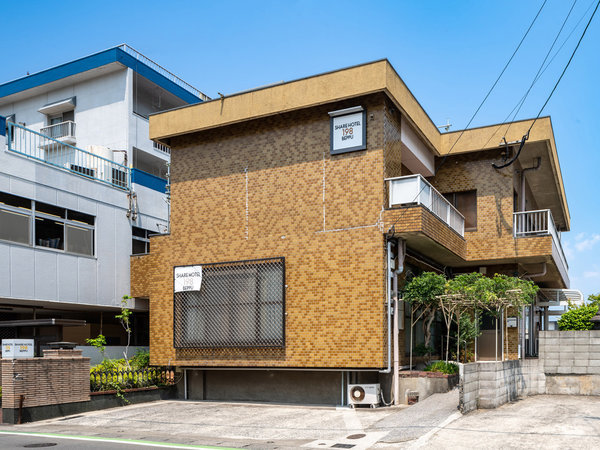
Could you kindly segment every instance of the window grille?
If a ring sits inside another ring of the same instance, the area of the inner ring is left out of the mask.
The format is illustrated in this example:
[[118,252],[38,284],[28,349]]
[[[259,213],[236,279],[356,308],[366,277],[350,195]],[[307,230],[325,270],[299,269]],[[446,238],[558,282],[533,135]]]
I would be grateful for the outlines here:
[[202,265],[202,283],[199,291],[175,292],[174,297],[174,348],[250,348],[280,348],[285,346],[285,265],[284,258],[267,259]]

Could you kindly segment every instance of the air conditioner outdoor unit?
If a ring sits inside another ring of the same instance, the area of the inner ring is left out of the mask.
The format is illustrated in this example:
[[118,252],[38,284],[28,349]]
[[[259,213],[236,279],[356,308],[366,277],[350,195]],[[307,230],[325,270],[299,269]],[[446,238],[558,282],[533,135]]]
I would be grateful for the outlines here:
[[380,384],[350,384],[348,387],[348,402],[351,407],[355,407],[355,405],[369,405],[373,408],[379,405],[380,401]]

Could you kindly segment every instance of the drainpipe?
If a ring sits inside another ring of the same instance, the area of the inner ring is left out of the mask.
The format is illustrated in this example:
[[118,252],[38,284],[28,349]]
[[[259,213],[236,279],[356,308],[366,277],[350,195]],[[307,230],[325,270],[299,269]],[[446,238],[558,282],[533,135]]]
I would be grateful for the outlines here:
[[391,314],[392,308],[392,296],[390,288],[390,280],[392,277],[391,265],[392,243],[390,238],[388,238],[387,243],[387,256],[386,279],[386,292],[387,314],[387,327],[388,333],[387,354],[388,368],[378,372],[383,373],[391,373],[392,369],[392,357],[391,353],[392,343],[391,344],[392,332]]
[[520,211],[523,212],[526,210],[525,193],[525,173],[526,171],[535,170],[539,169],[541,165],[541,157],[537,157],[539,158],[536,158],[536,166],[521,169],[520,173],[521,183],[521,204]]
[[402,273],[404,268],[405,248],[406,248],[404,240],[398,240],[398,266],[393,273],[394,309],[394,322],[393,333],[394,344],[393,377],[394,399],[394,405],[400,405],[399,380],[399,319],[400,321],[399,312],[398,275]]

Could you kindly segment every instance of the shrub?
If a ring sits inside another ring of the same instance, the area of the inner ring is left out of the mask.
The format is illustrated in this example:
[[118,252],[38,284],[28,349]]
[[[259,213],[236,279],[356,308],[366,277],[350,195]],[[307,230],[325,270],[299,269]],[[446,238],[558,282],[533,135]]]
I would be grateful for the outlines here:
[[438,361],[431,364],[425,368],[425,371],[434,372],[439,372],[450,375],[457,374],[458,372],[458,365],[451,362]]
[[138,350],[135,356],[130,359],[130,364],[133,369],[137,369],[148,368],[150,360],[150,356],[149,351],[145,350]]
[[590,320],[598,311],[598,303],[593,303],[589,305],[582,305],[578,307],[570,307],[568,311],[563,314],[558,321],[558,326],[560,331],[583,330],[592,330],[593,324]]

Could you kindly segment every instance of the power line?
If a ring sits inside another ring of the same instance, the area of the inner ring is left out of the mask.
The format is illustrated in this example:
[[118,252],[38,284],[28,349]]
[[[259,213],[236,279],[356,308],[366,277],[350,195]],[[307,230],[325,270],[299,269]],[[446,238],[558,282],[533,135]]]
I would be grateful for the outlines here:
[[[447,159],[447,158],[470,125],[498,83],[504,73],[514,58],[536,21],[548,0],[544,0],[542,4],[516,48],[502,70],[478,107],[470,119],[466,126],[461,132],[447,153],[443,157],[438,167],[438,169],[443,166]],[[394,222],[388,230],[392,230],[404,214],[400,214],[398,218]],[[424,185],[412,201],[415,202],[421,194],[425,187]]]
[[551,53],[567,22],[578,0],[574,0],[572,5],[558,32],[538,70],[525,94],[518,105],[518,107],[514,113],[511,120],[508,125],[507,129],[504,134],[506,136],[512,124],[512,123],[522,107],[533,87],[537,81],[542,70]]
[[600,5],[600,0],[598,0],[597,4],[578,42],[562,72],[549,95],[536,116],[531,125],[522,139],[519,149],[514,157],[508,162],[502,165],[498,166],[494,164],[492,165],[497,169],[503,168],[512,164],[519,157],[525,142],[528,138],[531,130],[556,90],[566,71],[570,65],[591,23]]
[[535,123],[538,119],[554,93],[572,61],[586,33],[600,5],[600,0],[597,3],[595,8],[573,52],[561,74],[551,92],[539,111],[528,131],[529,132],[532,128]]
[[[548,62],[543,69],[535,79],[534,84],[539,80],[561,51],[562,49],[569,40],[580,24],[587,15],[591,8],[593,7],[596,0],[592,0],[585,12],[581,16],[575,25],[571,30],[560,46],[556,51]],[[526,95],[524,95],[492,133],[486,142],[482,147],[485,148],[502,127],[502,126],[506,125],[509,119],[515,110],[525,99]],[[506,136],[508,129],[502,134]],[[516,113],[513,117],[513,121],[516,115]]]

